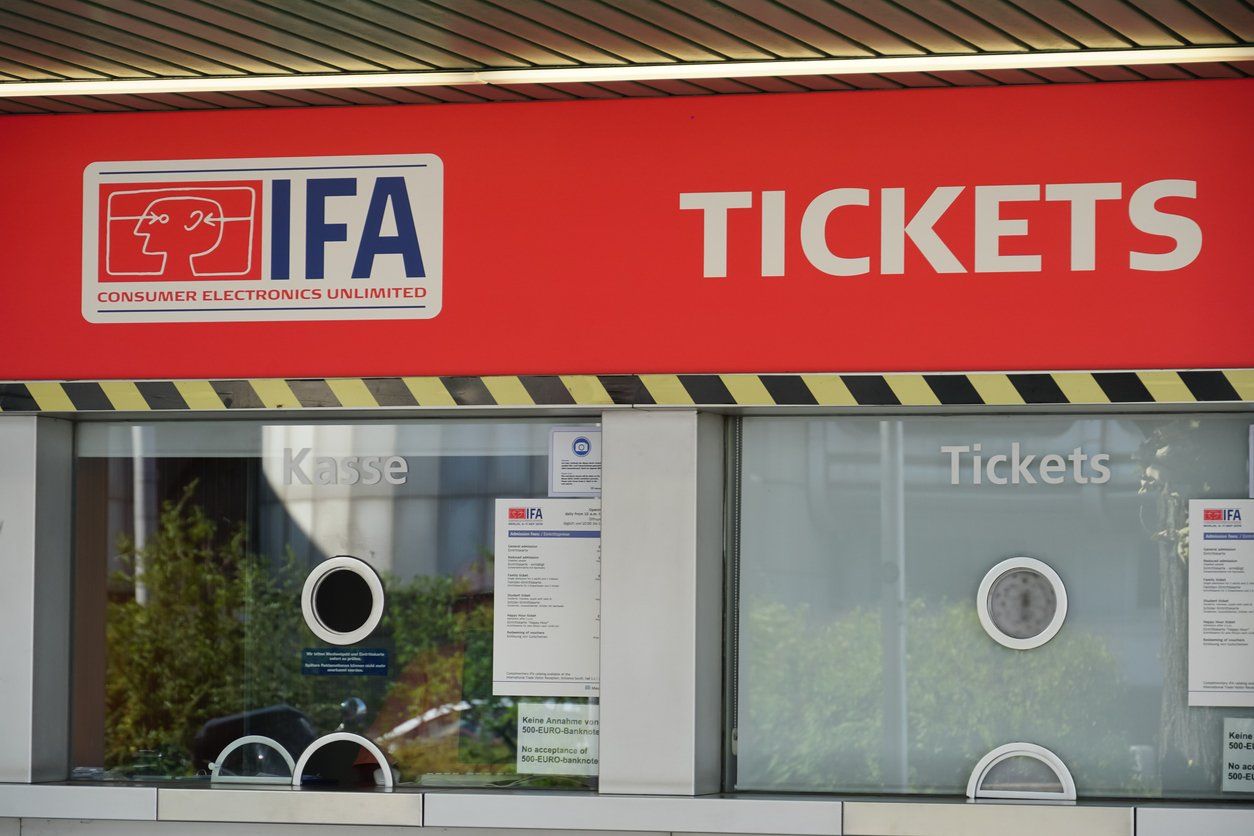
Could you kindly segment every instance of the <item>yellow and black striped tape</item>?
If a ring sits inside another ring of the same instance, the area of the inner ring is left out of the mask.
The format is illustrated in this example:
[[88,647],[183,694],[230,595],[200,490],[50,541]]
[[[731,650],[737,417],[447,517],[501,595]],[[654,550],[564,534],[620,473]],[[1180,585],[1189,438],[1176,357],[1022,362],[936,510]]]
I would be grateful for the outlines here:
[[173,380],[161,381],[52,381],[0,383],[0,413],[62,413],[96,411],[197,411],[258,409],[531,406],[892,406],[1193,403],[1197,402],[1254,402],[1254,369],[1111,372],[887,374],[682,374],[519,376]]

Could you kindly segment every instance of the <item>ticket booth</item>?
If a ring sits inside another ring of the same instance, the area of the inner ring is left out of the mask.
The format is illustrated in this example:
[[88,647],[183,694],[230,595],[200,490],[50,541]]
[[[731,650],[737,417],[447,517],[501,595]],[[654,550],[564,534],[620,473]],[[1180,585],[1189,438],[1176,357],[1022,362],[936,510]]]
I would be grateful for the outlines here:
[[6,201],[0,211],[10,271],[44,280],[5,284],[11,311],[0,392],[0,689],[8,731],[0,739],[0,811],[41,833],[271,832],[267,826],[450,828],[454,832],[595,831],[765,834],[1238,833],[1254,827],[1254,353],[1248,248],[1250,81],[1129,84],[1119,95],[1077,87],[274,112],[25,118],[2,141],[24,161],[8,190],[41,195],[56,224]]

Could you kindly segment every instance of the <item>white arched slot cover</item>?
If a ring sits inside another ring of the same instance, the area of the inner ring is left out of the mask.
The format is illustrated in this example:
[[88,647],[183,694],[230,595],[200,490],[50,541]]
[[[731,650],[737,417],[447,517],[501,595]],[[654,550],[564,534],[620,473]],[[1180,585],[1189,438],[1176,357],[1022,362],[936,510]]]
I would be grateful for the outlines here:
[[394,788],[393,773],[385,755],[374,742],[360,735],[347,732],[332,732],[319,738],[307,747],[300,757],[293,772],[292,785],[297,788],[301,787],[304,771],[309,761],[318,750],[329,744],[341,741],[356,743],[366,749],[375,759],[379,765],[377,780],[382,779],[381,787]]
[[[1017,742],[997,747],[982,758],[971,773],[967,788],[967,797],[973,799],[1018,799],[1076,801],[1076,787],[1070,771],[1059,757],[1046,748],[1031,743]],[[1029,758],[1042,764],[1050,770],[1057,779],[1061,791],[1011,790],[986,789],[984,782],[994,768],[1005,761],[1020,757]]]
[[287,784],[290,779],[285,776],[250,776],[222,775],[221,770],[228,757],[238,749],[248,745],[262,745],[277,751],[286,763],[290,775],[295,774],[295,763],[286,748],[272,738],[260,735],[245,735],[233,741],[222,750],[215,762],[211,763],[211,782],[248,783],[272,783]]

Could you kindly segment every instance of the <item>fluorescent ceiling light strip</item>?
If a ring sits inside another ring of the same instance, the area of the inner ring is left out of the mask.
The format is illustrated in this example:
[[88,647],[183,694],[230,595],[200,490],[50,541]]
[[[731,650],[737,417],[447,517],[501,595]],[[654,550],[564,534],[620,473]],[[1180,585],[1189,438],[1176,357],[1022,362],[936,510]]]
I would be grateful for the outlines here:
[[765,77],[963,71],[1254,61],[1254,46],[1103,50],[831,59],[781,60],[747,62],[679,63],[674,64],[414,72],[353,73],[110,80],[78,80],[0,83],[0,97],[56,96],[300,90],[351,88],[583,83],[639,81],[719,79]]

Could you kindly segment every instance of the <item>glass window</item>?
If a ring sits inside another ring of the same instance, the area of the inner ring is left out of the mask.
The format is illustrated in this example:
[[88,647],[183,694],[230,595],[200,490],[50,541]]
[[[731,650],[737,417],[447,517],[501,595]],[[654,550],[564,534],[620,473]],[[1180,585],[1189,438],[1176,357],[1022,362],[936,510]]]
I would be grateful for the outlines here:
[[[512,419],[297,425],[243,421],[80,424],[77,431],[73,758],[78,778],[206,780],[216,759],[236,740],[253,736],[216,766],[223,778],[290,781],[293,765],[315,739],[336,731],[362,736],[383,753],[398,785],[593,787],[595,776],[518,773],[516,747],[520,701],[591,715],[588,698],[492,696],[494,500],[547,496],[550,421]],[[353,737],[312,751],[303,774],[336,785],[371,786],[387,782],[376,757]],[[307,581],[315,567],[334,569]]]
[[[1080,796],[1218,798],[1224,717],[1254,717],[1253,709],[1190,707],[1187,699],[1188,578],[1188,499],[1247,497],[1251,416],[1213,413],[1088,416],[749,417],[734,427],[740,477],[729,493],[736,576],[730,787],[739,790],[962,794],[976,762],[999,745],[1022,741],[1047,747],[1069,766]],[[1008,762],[997,778],[1035,786],[1042,778]],[[985,585],[986,628],[976,596],[993,566],[1021,557]]]

